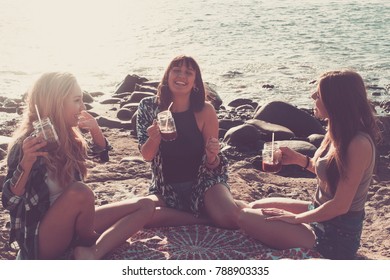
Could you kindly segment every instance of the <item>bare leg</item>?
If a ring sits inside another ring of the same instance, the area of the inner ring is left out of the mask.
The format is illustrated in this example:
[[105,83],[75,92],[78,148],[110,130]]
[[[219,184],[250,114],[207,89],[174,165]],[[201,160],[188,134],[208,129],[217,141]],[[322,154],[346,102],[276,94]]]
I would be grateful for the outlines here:
[[243,207],[243,203],[240,201],[235,201],[232,196],[230,192],[227,187],[221,184],[217,184],[210,188],[206,191],[204,200],[205,204],[205,208],[210,218],[211,218],[215,225],[223,228],[234,229],[238,229],[237,221],[240,209]]
[[74,235],[77,234],[80,238],[81,242],[94,242],[99,236],[94,230],[93,219],[94,221],[94,194],[87,186],[80,182],[77,182],[64,191],[64,192],[49,209],[39,225],[39,257],[42,259],[50,259],[57,258],[64,253],[70,244]]
[[247,208],[251,208],[250,204],[245,201],[241,200],[239,200],[235,199],[235,201],[234,199],[235,203],[239,209]]
[[158,196],[152,195],[148,197],[155,202],[156,208],[154,215],[152,219],[146,226],[147,227],[175,226],[198,224],[209,224],[212,222],[206,218],[197,218],[191,213],[186,212],[166,207],[164,200]]
[[273,197],[275,198],[266,198],[259,200],[253,202],[249,204],[251,209],[252,208],[256,209],[259,208],[274,208],[283,209],[290,212],[295,213],[299,213],[306,212],[310,203],[310,202],[307,201],[297,200],[289,198],[277,197]]
[[176,226],[189,225],[198,224],[202,224],[206,225],[211,224],[211,220],[202,217],[198,218],[193,215],[193,214],[186,212],[166,207],[157,207],[155,213],[152,220],[147,224],[147,227],[155,227]]
[[296,225],[287,223],[280,221],[266,221],[265,218],[260,209],[251,209],[247,208],[241,210],[239,216],[238,223],[241,229],[254,238],[273,248],[280,249],[284,249],[298,247],[309,248],[313,248],[315,241],[315,235],[307,224],[298,224]]
[[154,211],[154,203],[151,199],[145,198],[137,198],[106,205],[97,208],[95,218],[95,227],[97,231],[102,233],[95,245],[88,247],[76,247],[74,251],[75,259],[100,259],[111,250],[117,247],[138,231],[152,218]]

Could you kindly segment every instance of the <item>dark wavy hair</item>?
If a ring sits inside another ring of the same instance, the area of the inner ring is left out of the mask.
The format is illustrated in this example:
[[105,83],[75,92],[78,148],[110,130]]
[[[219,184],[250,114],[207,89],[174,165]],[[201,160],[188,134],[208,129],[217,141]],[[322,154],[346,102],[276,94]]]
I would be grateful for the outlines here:
[[346,160],[348,146],[354,137],[360,132],[366,132],[377,144],[380,139],[380,133],[377,120],[374,114],[373,108],[367,97],[366,87],[362,78],[358,73],[347,70],[342,71],[333,71],[325,73],[320,77],[318,91],[328,114],[328,131],[322,144],[318,156],[322,155],[333,143],[334,149],[328,158],[326,171],[330,189],[333,194],[335,193],[339,179],[344,177],[347,165]]
[[161,81],[157,89],[157,100],[160,110],[166,110],[171,102],[172,100],[171,92],[168,85],[168,81],[169,73],[173,67],[182,66],[183,64],[188,67],[192,67],[195,71],[195,82],[194,87],[190,95],[190,109],[195,112],[198,112],[203,109],[205,102],[205,89],[200,70],[199,66],[195,60],[189,56],[181,55],[176,57],[172,60],[167,68]]

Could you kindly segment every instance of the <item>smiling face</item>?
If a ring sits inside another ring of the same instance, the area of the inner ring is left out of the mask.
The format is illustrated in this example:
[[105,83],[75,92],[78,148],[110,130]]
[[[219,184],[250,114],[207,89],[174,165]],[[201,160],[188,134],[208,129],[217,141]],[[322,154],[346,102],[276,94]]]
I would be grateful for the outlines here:
[[78,125],[78,122],[81,112],[86,109],[86,108],[83,102],[83,95],[80,86],[76,83],[73,88],[73,89],[69,95],[68,95],[64,101],[64,119],[66,126],[70,127],[74,127]]
[[177,66],[172,67],[172,68],[169,72],[168,80],[168,84],[169,88],[174,95],[179,95],[190,94],[194,86],[196,75],[196,71],[192,66],[188,65],[185,63],[182,64]]
[[200,69],[198,64],[192,57],[184,55],[179,55],[172,60],[167,68],[157,89],[157,96],[160,110],[166,110],[170,104],[179,98],[188,98],[191,110],[198,112],[203,109],[206,97],[205,90]]

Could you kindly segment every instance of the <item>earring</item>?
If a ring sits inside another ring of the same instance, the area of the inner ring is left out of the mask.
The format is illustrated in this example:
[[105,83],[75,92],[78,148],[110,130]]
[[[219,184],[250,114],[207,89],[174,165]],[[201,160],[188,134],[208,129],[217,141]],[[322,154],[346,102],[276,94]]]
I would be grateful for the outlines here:
[[194,93],[198,93],[199,91],[199,87],[198,89],[195,85],[192,90]]

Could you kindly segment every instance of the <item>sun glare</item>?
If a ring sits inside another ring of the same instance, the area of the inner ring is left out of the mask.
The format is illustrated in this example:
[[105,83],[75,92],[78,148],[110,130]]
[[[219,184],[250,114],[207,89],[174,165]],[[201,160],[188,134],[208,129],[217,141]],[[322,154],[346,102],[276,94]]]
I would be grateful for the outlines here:
[[[121,16],[120,11],[120,1],[99,1],[85,0],[81,1],[73,0],[62,1],[54,0],[23,1],[24,18],[26,21],[24,33],[28,35],[16,40],[23,40],[25,45],[24,54],[29,54],[33,57],[37,50],[40,49],[40,56],[44,53],[45,57],[35,57],[36,61],[43,64],[41,68],[46,68],[51,65],[66,65],[66,61],[72,62],[77,61],[82,65],[93,65],[95,60],[98,58],[101,64],[105,57],[102,53],[107,52],[114,52],[119,50],[110,50],[111,42],[118,39],[118,34],[124,30],[115,30],[112,25],[112,20],[114,17],[117,26]],[[131,42],[127,41],[127,49],[132,49]]]

